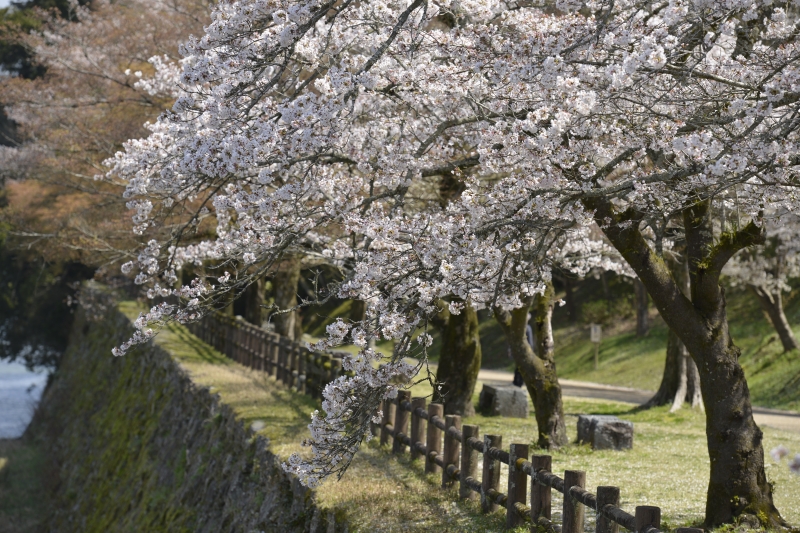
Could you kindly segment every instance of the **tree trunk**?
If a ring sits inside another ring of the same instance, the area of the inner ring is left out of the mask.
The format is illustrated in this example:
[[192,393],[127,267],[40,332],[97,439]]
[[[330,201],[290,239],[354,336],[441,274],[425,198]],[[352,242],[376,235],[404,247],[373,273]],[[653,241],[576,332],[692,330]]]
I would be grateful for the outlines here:
[[244,301],[244,317],[246,321],[259,327],[261,326],[264,320],[264,279],[260,278],[249,285],[245,290],[242,296]]
[[442,346],[436,376],[437,388],[434,394],[434,401],[443,402],[445,414],[455,414],[463,416],[471,416],[475,414],[472,398],[481,364],[481,348],[479,334],[477,312],[467,303],[458,315],[448,313],[446,307],[440,315],[444,322],[441,326]]
[[529,309],[528,305],[510,312],[495,308],[495,315],[504,333],[516,365],[523,377],[524,382],[533,402],[538,430],[537,444],[543,448],[556,448],[568,444],[565,425],[561,389],[558,381],[554,356],[554,346],[551,321],[554,301],[554,292],[552,284],[548,284],[545,294],[536,296],[534,301],[535,323],[535,333],[538,355],[528,343],[526,338],[527,318]]
[[293,340],[297,337],[297,310],[292,308],[297,307],[297,288],[300,277],[301,263],[299,257],[290,257],[282,263],[273,276],[273,284],[274,304],[278,310],[272,314],[271,319],[274,324],[276,333]]
[[637,277],[634,281],[636,320],[636,333],[637,337],[643,337],[647,335],[649,331],[649,323],[648,306],[649,300],[646,288]]
[[680,369],[679,358],[685,350],[685,348],[677,335],[670,329],[668,335],[665,364],[661,382],[656,394],[641,407],[645,408],[649,408],[668,404],[674,401],[679,386],[680,376]]
[[[668,334],[665,365],[661,383],[657,392],[643,407],[648,408],[672,403],[670,413],[678,410],[686,400],[691,406],[703,408],[697,367],[680,338],[671,328]],[[679,262],[670,262],[670,268],[673,278],[685,296],[690,297],[688,264],[685,259]]]
[[641,279],[666,323],[682,340],[697,364],[706,412],[706,431],[710,462],[710,475],[704,525],[712,527],[731,522],[743,515],[754,516],[766,529],[786,524],[774,506],[771,487],[765,475],[762,433],[754,421],[749,392],[743,371],[738,361],[740,350],[734,345],[729,333],[724,292],[718,281],[723,265],[741,248],[764,242],[764,230],[753,222],[734,233],[724,235],[715,243],[709,200],[700,201],[683,211],[691,284],[691,300],[687,299],[675,282],[662,258],[649,247],[638,228],[642,215],[632,210],[619,214],[608,199],[592,199],[584,201],[611,242]]
[[779,337],[785,352],[795,350],[800,347],[786,318],[783,308],[781,290],[777,289],[772,292],[760,287],[750,286],[752,290],[757,296],[762,308],[768,317]]

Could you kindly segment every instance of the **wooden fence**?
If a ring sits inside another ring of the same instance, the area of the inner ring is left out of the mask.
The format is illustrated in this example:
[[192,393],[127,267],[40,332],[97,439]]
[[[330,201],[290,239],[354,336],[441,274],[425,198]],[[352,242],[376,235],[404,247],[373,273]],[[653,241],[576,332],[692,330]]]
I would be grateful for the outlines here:
[[[391,444],[393,453],[400,454],[410,451],[412,460],[424,460],[426,473],[441,473],[443,488],[457,486],[460,499],[479,499],[483,512],[490,513],[505,507],[506,526],[510,528],[529,523],[531,531],[543,530],[564,533],[583,533],[585,507],[596,510],[596,533],[618,533],[620,526],[637,533],[659,533],[661,509],[653,506],[637,506],[633,516],[619,508],[620,488],[611,486],[599,486],[595,495],[585,489],[585,471],[566,470],[562,479],[551,472],[551,455],[534,455],[529,459],[529,445],[520,443],[510,444],[508,451],[502,450],[502,435],[485,435],[481,439],[477,425],[462,425],[459,415],[443,415],[443,405],[438,403],[426,405],[426,398],[411,398],[409,391],[400,391],[396,399],[383,401],[381,424],[373,424],[372,431],[382,445]],[[561,527],[551,522],[551,498],[553,489],[564,495]],[[508,480],[506,493],[499,492],[501,465],[508,467]],[[679,528],[677,533],[702,533],[701,529]],[[483,454],[482,473],[478,476],[479,454]]]
[[208,314],[198,321],[188,325],[189,330],[196,336],[222,353],[239,363],[254,369],[266,372],[289,387],[316,398],[321,397],[322,391],[327,384],[343,374],[341,354],[313,352],[298,343],[237,318],[217,312]]
[[[438,403],[427,404],[425,398],[411,398],[409,391],[399,391],[396,399],[383,401],[381,424],[372,424],[373,435],[379,436],[381,445],[391,444],[393,453],[400,454],[410,451],[411,460],[425,460],[425,473],[441,473],[443,489],[457,486],[460,499],[479,499],[483,512],[490,513],[505,507],[506,526],[510,528],[529,523],[532,532],[543,529],[552,533],[583,533],[585,507],[596,510],[596,533],[618,533],[620,526],[637,533],[660,533],[660,507],[637,505],[634,516],[619,508],[620,488],[611,486],[599,486],[595,495],[585,489],[585,471],[566,470],[562,479],[551,472],[551,455],[529,455],[529,444],[512,443],[507,451],[502,450],[502,435],[480,435],[478,425],[462,425],[460,415],[443,415],[443,405]],[[326,384],[342,374],[341,355],[311,352],[297,343],[228,315],[213,313],[188,326],[190,331],[208,344],[243,365],[266,372],[288,386],[318,398]],[[551,498],[553,489],[564,495],[561,526],[551,523]],[[500,492],[501,464],[508,468],[507,492]],[[678,528],[677,533],[702,533],[702,529]],[[482,473],[478,478],[479,454],[483,454]]]

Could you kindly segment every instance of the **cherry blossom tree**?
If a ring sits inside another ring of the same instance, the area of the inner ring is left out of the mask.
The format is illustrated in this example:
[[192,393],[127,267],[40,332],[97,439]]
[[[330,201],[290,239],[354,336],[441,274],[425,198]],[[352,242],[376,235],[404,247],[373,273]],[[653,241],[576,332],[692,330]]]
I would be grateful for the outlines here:
[[208,4],[201,0],[126,0],[112,3],[101,1],[86,5],[70,2],[63,13],[30,9],[28,16],[37,23],[18,27],[14,40],[36,64],[41,75],[33,78],[11,77],[0,79],[0,100],[16,124],[21,146],[3,148],[3,174],[14,181],[15,197],[31,200],[12,204],[5,214],[13,224],[13,237],[22,245],[43,241],[51,245],[38,248],[51,260],[74,258],[95,266],[131,257],[130,250],[139,245],[129,231],[121,183],[95,179],[104,172],[102,161],[114,154],[125,140],[144,135],[143,122],[152,120],[172,104],[174,89],[141,79],[154,69],[148,60],[158,63],[169,57],[177,59],[179,44],[193,33],[199,33],[208,15]]
[[766,225],[766,243],[741,251],[729,262],[724,271],[734,284],[747,286],[757,297],[762,308],[775,329],[785,351],[797,350],[800,346],[785,315],[783,308],[782,293],[791,290],[787,281],[800,275],[800,222],[796,215],[786,215]]
[[[182,306],[159,305],[140,318],[134,343],[151,337],[153,325],[166,320],[192,320],[221,292],[241,285],[291,254],[317,254],[340,266],[347,277],[331,291],[369,302],[363,324],[334,323],[319,348],[351,340],[363,349],[343,364],[357,375],[332,382],[311,425],[312,460],[291,459],[289,467],[309,484],[344,470],[367,432],[366,427],[380,400],[394,394],[393,378],[410,379],[418,371],[400,360],[415,349],[423,358],[430,339],[425,330],[440,298],[451,294],[478,308],[519,309],[548,290],[548,249],[595,223],[639,278],[666,323],[677,334],[697,364],[706,412],[710,473],[705,522],[709,527],[751,514],[767,526],[782,525],[764,469],[762,434],[753,419],[748,389],[728,327],[720,275],[730,258],[742,249],[765,242],[765,222],[778,208],[792,212],[797,201],[798,45],[792,13],[777,1],[708,0],[559,2],[547,7],[474,0],[459,3],[243,0],[218,3],[204,36],[187,42],[179,76],[173,67],[159,69],[161,80],[175,79],[182,91],[172,111],[151,125],[149,138],[131,142],[112,160],[113,174],[125,178],[137,234],[156,231],[164,215],[178,204],[194,208],[186,229],[211,216],[216,222],[216,238],[185,246],[180,232],[167,242],[151,241],[129,270],[162,294],[180,263],[214,261],[228,269],[218,278],[176,290],[188,302]],[[682,220],[691,293],[687,297],[648,237],[670,219]],[[443,210],[415,206],[415,193],[424,177],[455,173],[465,190]],[[395,356],[379,369],[368,339],[377,335],[399,341]],[[735,209],[740,217],[735,226],[719,225],[720,216]]]

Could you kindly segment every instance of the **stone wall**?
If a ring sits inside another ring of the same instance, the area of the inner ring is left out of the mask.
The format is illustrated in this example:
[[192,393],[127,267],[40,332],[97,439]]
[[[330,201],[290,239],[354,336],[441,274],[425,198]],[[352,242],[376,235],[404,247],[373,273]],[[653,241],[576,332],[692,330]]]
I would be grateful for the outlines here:
[[45,435],[58,478],[54,510],[47,523],[50,532],[251,532],[288,531],[332,532],[347,529],[335,524],[337,515],[316,508],[314,494],[281,470],[280,460],[270,452],[265,438],[254,436],[215,395],[194,385],[166,351],[157,346],[142,347],[124,357],[114,358],[109,351],[128,337],[132,326],[123,314],[113,309],[101,320],[93,323],[81,315],[76,319],[68,349],[59,370],[47,388],[31,430]]

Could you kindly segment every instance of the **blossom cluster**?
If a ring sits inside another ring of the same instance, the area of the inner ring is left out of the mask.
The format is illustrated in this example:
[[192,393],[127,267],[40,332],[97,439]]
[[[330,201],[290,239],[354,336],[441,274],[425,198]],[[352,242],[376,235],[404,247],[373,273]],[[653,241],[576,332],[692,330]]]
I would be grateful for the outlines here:
[[[211,238],[174,238],[131,266],[140,281],[152,283],[181,264],[223,264],[233,276],[215,287],[204,283],[207,297],[269,271],[290,254],[310,257],[338,268],[345,278],[331,289],[337,297],[368,301],[367,319],[361,324],[335,323],[318,349],[352,341],[362,350],[344,363],[357,375],[339,380],[326,391],[325,415],[315,414],[311,427],[312,460],[293,459],[289,467],[312,484],[348,462],[380,400],[393,391],[392,379],[411,376],[401,359],[413,346],[424,354],[427,338],[418,336],[442,297],[452,295],[477,307],[519,308],[524,297],[542,291],[554,266],[583,274],[591,268],[618,265],[600,233],[619,220],[598,219],[591,202],[598,197],[611,202],[626,224],[651,225],[700,200],[711,199],[736,211],[738,220],[763,222],[770,213],[795,211],[800,93],[799,44],[790,15],[771,0],[671,0],[655,6],[630,0],[557,3],[557,9],[482,0],[435,4],[418,0],[322,1],[316,0],[225,0],[217,4],[205,34],[184,44],[174,108],[150,126],[148,138],[132,140],[109,162],[111,175],[124,179],[137,233],[153,232],[181,205],[187,230],[208,219],[215,222]],[[367,342],[374,337],[396,340],[399,347],[381,371]],[[181,312],[178,307],[156,311],[153,321]]]
[[[774,462],[778,463],[785,457],[789,456],[790,454],[789,450],[784,445],[780,445],[769,452]],[[800,476],[800,453],[796,453],[792,459],[788,460],[788,467],[791,472]]]

